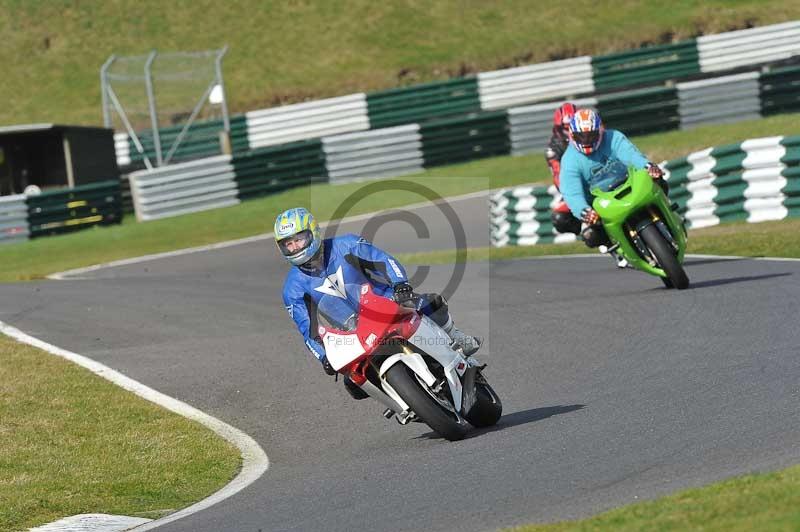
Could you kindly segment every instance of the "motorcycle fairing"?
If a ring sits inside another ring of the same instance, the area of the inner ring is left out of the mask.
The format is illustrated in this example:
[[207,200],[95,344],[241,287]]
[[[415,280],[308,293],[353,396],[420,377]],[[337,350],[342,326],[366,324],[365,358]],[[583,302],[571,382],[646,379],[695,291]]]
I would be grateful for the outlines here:
[[[624,226],[636,216],[644,216],[650,221],[663,220],[678,245],[678,260],[682,263],[686,242],[686,235],[677,214],[670,208],[668,198],[645,170],[637,169],[630,167],[628,173],[628,178],[623,184],[612,190],[605,192],[594,187],[590,192],[595,196],[592,207],[600,216],[607,234],[613,242],[618,243],[623,256],[642,270],[661,277],[668,277],[663,269],[652,265],[640,258]],[[633,226],[639,228],[638,223]]]

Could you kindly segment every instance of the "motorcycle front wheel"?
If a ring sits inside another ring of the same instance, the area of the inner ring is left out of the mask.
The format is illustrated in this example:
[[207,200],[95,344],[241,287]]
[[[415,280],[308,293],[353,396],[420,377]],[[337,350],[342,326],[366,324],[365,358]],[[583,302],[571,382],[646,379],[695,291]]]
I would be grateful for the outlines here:
[[502,414],[502,404],[500,399],[490,385],[479,374],[479,379],[476,383],[476,403],[464,417],[475,427],[486,427],[496,425]]
[[386,372],[385,377],[388,382],[409,406],[414,413],[432,429],[441,436],[450,441],[455,441],[463,439],[468,429],[466,422],[446,406],[442,404],[442,400],[434,397],[433,392],[428,389],[404,363],[397,363]]
[[665,280],[664,283],[669,289],[670,285],[678,289],[686,289],[689,285],[689,279],[682,266],[679,262],[673,248],[665,239],[657,227],[651,224],[641,230],[640,235],[646,246],[651,251],[659,265],[668,276],[669,284]]

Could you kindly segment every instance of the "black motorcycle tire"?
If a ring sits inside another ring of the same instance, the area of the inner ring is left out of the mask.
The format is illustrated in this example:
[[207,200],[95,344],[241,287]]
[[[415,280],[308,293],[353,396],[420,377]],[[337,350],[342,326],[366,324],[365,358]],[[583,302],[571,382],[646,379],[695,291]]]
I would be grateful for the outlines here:
[[689,286],[689,280],[687,275],[678,260],[673,248],[666,240],[655,225],[651,224],[640,231],[640,235],[645,244],[652,253],[659,265],[665,272],[673,287],[680,290],[685,289]]
[[421,387],[425,385],[420,383],[411,370],[404,363],[397,363],[386,372],[385,378],[391,386],[403,399],[409,406],[414,413],[432,429],[441,436],[450,441],[456,441],[464,438],[468,430],[468,424],[452,412],[448,411],[433,398],[428,391]]
[[489,384],[485,382],[476,382],[476,402],[465,417],[474,427],[487,427],[495,425],[502,415],[502,404],[500,399]]

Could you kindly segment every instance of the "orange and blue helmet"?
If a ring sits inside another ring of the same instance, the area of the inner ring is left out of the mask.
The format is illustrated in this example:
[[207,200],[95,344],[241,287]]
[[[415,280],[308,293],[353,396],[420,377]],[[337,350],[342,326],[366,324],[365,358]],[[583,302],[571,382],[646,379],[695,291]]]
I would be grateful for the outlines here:
[[602,141],[604,128],[599,115],[594,111],[590,109],[579,109],[574,115],[570,122],[570,140],[574,147],[581,153],[588,155],[596,151]]
[[293,265],[300,266],[312,259],[320,249],[322,240],[318,226],[314,218],[304,207],[288,209],[277,216],[274,226],[274,237],[281,254]]

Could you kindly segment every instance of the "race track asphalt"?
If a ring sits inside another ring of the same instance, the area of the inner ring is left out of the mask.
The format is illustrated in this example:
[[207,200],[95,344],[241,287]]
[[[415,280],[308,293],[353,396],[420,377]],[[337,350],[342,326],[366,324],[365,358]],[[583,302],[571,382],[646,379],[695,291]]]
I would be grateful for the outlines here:
[[[0,320],[48,342],[95,359],[155,389],[193,405],[250,434],[268,453],[271,468],[256,483],[212,508],[159,528],[166,531],[449,530],[488,530],[516,524],[574,518],[739,474],[779,468],[800,462],[800,327],[800,262],[706,259],[689,259],[686,266],[694,287],[682,292],[665,290],[657,279],[635,271],[618,271],[607,257],[536,259],[469,264],[451,299],[452,312],[461,328],[488,338],[478,357],[489,365],[485,373],[504,402],[504,415],[498,426],[453,443],[438,438],[420,423],[404,427],[380,417],[381,407],[371,400],[355,402],[305,351],[280,301],[280,289],[287,267],[268,241],[101,270],[84,279],[0,285]],[[435,206],[412,211],[431,226],[430,237],[421,240],[399,220],[378,230],[374,241],[391,252],[451,248],[455,245]],[[471,245],[487,245],[485,197],[454,203]],[[435,266],[419,288],[438,291],[452,278],[454,266]],[[340,228],[358,232],[361,222]]]

